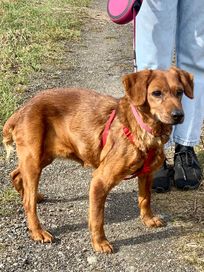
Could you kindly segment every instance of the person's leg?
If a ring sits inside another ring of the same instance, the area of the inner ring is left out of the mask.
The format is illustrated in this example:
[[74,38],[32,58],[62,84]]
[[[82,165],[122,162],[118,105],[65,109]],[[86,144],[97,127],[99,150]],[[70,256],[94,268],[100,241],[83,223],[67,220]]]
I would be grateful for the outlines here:
[[138,70],[149,69],[166,69],[170,67],[172,62],[172,56],[174,51],[175,45],[175,39],[177,16],[177,1],[161,0],[145,0],[142,4],[140,11],[136,18],[136,54]]
[[191,100],[184,96],[182,102],[185,114],[184,123],[175,127],[174,133],[173,137],[174,141],[180,144],[190,146],[194,146],[199,143],[200,139],[201,129],[203,123],[204,117],[204,15],[204,2],[202,1],[196,0],[192,2],[191,0],[181,0],[179,3],[178,23],[177,40],[176,46],[177,58],[177,66],[193,74],[194,76],[194,98],[195,99]]
[[[136,18],[136,54],[138,70],[149,69],[167,69],[171,66],[172,62],[172,58],[174,53],[175,43],[176,28],[177,18],[177,7],[178,1],[160,0],[145,0],[142,4],[140,11]],[[170,188],[172,176],[172,171],[165,162],[163,166],[154,176],[153,185],[153,190],[160,192],[168,191]]]
[[173,139],[176,143],[175,166],[174,165],[175,172],[174,178],[175,180],[175,184],[178,188],[185,189],[193,189],[198,187],[201,179],[201,172],[193,147],[194,146],[199,143],[200,139],[201,130],[204,118],[204,38],[204,5],[203,1],[180,0],[178,6],[178,19],[176,43],[177,61],[177,66],[193,74],[194,76],[194,99],[191,100],[184,96],[182,101],[185,114],[184,123],[175,127],[173,135]]

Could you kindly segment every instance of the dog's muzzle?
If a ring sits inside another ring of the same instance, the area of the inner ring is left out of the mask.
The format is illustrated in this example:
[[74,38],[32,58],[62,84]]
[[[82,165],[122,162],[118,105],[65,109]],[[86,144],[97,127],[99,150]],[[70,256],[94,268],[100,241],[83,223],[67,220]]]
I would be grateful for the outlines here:
[[184,114],[183,110],[174,109],[171,113],[171,116],[174,122],[174,124],[181,124],[184,120]]

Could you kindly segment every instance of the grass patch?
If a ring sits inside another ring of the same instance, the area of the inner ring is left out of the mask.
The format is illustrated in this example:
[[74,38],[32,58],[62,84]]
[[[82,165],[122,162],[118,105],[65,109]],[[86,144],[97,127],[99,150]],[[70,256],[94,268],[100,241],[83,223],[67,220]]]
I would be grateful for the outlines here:
[[82,11],[81,7],[87,6],[90,0],[43,0],[39,1],[33,0],[2,0],[0,3],[0,106],[0,132],[5,121],[15,109],[17,104],[29,81],[30,75],[34,72],[40,70],[42,64],[54,59],[53,56],[57,55],[61,49],[60,42],[78,38],[80,35],[80,30],[82,22]]
[[4,244],[0,244],[0,253],[2,250],[2,253],[5,249],[5,245]]
[[13,208],[13,205],[20,204],[20,200],[21,202],[19,195],[14,188],[8,187],[7,189],[0,193],[0,216],[8,216],[13,212],[15,212]]
[[201,168],[204,169],[204,151],[202,150],[201,150],[197,152],[197,155]]
[[190,264],[197,268],[198,271],[204,271],[204,254],[203,250],[204,244],[204,232],[200,232],[198,233],[192,234],[190,238],[189,235],[186,240],[182,242],[183,244],[180,248],[183,257],[181,257]]

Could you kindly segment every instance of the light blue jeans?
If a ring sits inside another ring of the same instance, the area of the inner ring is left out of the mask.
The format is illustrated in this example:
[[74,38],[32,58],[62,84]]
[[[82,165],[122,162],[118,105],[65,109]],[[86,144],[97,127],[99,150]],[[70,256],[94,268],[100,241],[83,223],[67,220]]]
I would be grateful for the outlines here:
[[192,100],[184,96],[182,101],[185,114],[185,119],[184,124],[176,125],[172,134],[173,141],[177,143],[189,146],[193,146],[199,143],[200,139],[201,130],[204,118],[204,0],[144,0],[141,9],[136,19],[136,53],[138,70],[149,69],[167,69],[171,66],[174,50],[176,47],[176,65],[182,69],[186,70],[194,75],[194,99]]

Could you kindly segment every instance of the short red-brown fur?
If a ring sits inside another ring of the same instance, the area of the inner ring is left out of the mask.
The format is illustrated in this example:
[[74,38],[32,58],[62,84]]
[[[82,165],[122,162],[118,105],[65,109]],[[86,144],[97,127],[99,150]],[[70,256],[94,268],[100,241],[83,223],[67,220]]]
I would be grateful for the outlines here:
[[[42,91],[29,101],[9,118],[4,127],[3,131],[4,145],[8,146],[15,142],[19,161],[18,166],[11,174],[13,185],[20,194],[22,198],[30,232],[33,239],[44,242],[49,242],[54,238],[47,231],[43,230],[38,219],[36,202],[42,200],[42,195],[38,193],[38,185],[42,169],[58,157],[73,159],[81,163],[96,168],[94,172],[90,187],[89,225],[91,233],[93,247],[96,251],[105,252],[112,252],[113,248],[106,238],[103,227],[104,221],[104,206],[107,195],[111,189],[127,176],[141,168],[147,156],[148,150],[153,147],[156,151],[155,157],[151,164],[151,173],[139,177],[139,206],[142,220],[148,227],[159,227],[165,223],[159,218],[154,216],[150,207],[152,173],[160,167],[164,159],[163,145],[168,141],[171,131],[172,124],[165,123],[156,119],[157,110],[161,111],[170,121],[169,111],[175,106],[182,108],[180,99],[169,93],[177,86],[186,88],[186,95],[193,98],[193,80],[190,74],[174,67],[167,71],[155,71],[147,70],[128,75],[123,78],[126,94],[120,100],[106,95],[102,95],[90,90],[76,89],[59,89]],[[161,84],[169,96],[164,102],[164,106],[158,106],[156,100],[150,96],[151,86]],[[130,102],[137,107],[143,119],[153,130],[153,135],[146,132],[138,125],[130,109]],[[116,109],[116,117],[111,126],[106,145],[102,149],[101,142],[101,136],[112,109]],[[122,126],[128,127],[134,136],[134,145],[123,134]],[[150,111],[154,108],[153,113]]]

